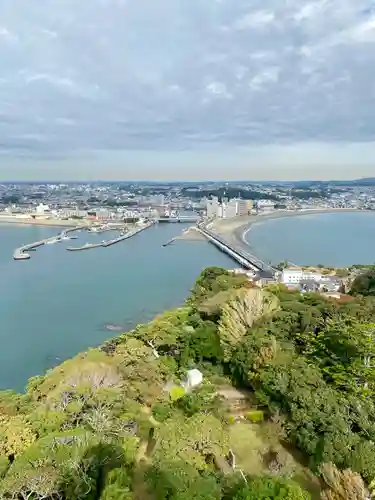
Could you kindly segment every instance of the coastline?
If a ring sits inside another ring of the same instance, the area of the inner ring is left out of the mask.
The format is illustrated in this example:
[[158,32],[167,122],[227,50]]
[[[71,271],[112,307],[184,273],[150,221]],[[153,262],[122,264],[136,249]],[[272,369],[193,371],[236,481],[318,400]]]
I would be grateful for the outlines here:
[[241,247],[246,251],[252,251],[251,245],[245,238],[246,234],[251,230],[254,225],[270,220],[274,219],[290,217],[298,217],[307,215],[354,212],[358,212],[375,213],[373,210],[367,210],[344,208],[330,209],[308,209],[301,211],[297,210],[293,211],[282,210],[262,215],[253,215],[241,216],[229,219],[218,219],[212,222],[211,228],[228,241],[228,242]]
[[72,220],[47,219],[42,220],[38,220],[24,219],[8,217],[0,216],[0,225],[11,225],[30,226],[30,225],[34,226],[55,227],[74,227],[78,224],[79,220],[76,221]]

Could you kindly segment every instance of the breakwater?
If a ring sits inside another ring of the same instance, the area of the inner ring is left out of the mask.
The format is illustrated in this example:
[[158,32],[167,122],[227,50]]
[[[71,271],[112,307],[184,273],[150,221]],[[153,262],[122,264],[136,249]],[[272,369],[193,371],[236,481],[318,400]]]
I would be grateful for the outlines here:
[[92,249],[102,247],[108,247],[120,242],[133,236],[152,226],[155,222],[151,222],[137,228],[134,230],[122,235],[121,236],[110,240],[92,244],[88,243],[82,246],[78,247],[68,247],[67,250],[70,251],[80,251]]
[[[51,237],[16,248],[13,254],[13,260],[29,260],[32,256],[27,252],[36,250],[37,248],[46,244],[56,243],[67,239],[74,238],[69,236],[70,233],[84,229],[89,231],[89,226],[87,224],[69,228],[62,231],[56,236]],[[67,251],[79,251],[102,247],[108,247],[136,235],[154,224],[155,220],[143,225],[116,238],[107,241],[103,241],[100,243],[86,243],[85,245],[78,247],[68,247]],[[116,230],[113,226],[110,230]],[[116,229],[120,230],[120,227]]]
[[26,252],[36,250],[37,248],[46,244],[58,242],[68,238],[68,233],[81,230],[82,229],[86,229],[88,225],[82,225],[66,229],[62,231],[56,236],[51,237],[16,248],[13,254],[13,260],[27,260],[31,258],[30,254]]

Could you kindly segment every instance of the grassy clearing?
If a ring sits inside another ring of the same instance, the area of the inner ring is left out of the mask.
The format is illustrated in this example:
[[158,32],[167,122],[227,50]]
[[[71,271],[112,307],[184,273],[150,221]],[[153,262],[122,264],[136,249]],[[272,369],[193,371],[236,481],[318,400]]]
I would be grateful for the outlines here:
[[277,441],[269,437],[268,423],[258,424],[253,424],[249,422],[238,422],[230,427],[229,433],[230,439],[229,444],[236,457],[236,461],[237,467],[242,469],[246,473],[253,475],[270,474],[271,472],[267,459],[270,455],[277,456],[277,460],[280,468],[278,474],[292,478],[304,488],[309,491],[312,496],[313,500],[318,500],[320,497],[320,487],[319,480],[311,473],[309,469],[296,460],[296,456],[286,449]]
[[267,446],[257,434],[253,424],[238,422],[230,427],[229,438],[229,444],[236,457],[237,466],[250,474],[260,474],[264,472],[265,468],[262,459],[262,454],[267,452]]

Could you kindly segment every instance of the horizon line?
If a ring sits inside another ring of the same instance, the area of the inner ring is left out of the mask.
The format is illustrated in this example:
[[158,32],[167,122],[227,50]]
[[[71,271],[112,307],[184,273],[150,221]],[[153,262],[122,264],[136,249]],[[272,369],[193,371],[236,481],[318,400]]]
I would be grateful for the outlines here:
[[73,180],[50,179],[18,180],[14,179],[10,180],[0,180],[0,184],[27,184],[34,183],[45,184],[49,183],[68,184],[110,183],[114,184],[118,183],[133,184],[209,184],[207,183],[216,184],[224,183],[231,184],[241,183],[258,184],[285,183],[328,183],[339,182],[343,183],[348,182],[358,182],[362,181],[375,180],[375,177],[360,177],[362,178],[342,179],[332,179],[328,180],[316,179],[303,179],[285,180],[281,179],[261,180],[242,179],[234,180],[225,180],[227,179],[215,180],[210,179],[202,180],[175,180],[171,179],[165,180],[154,180],[150,179],[146,180],[132,180],[120,179],[114,180],[104,179],[88,180],[90,179]]

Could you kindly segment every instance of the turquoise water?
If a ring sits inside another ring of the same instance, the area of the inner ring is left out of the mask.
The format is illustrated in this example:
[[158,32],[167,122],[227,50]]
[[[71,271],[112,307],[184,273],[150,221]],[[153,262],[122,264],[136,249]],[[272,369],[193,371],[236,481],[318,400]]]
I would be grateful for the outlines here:
[[108,234],[100,235],[81,233],[78,240],[44,246],[31,253],[31,261],[12,261],[14,247],[57,234],[60,229],[43,227],[6,225],[0,226],[0,262],[1,282],[0,305],[0,388],[22,389],[30,376],[41,374],[47,369],[91,346],[95,346],[116,334],[105,329],[103,325],[110,323],[124,325],[124,330],[131,329],[136,323],[149,321],[158,313],[180,304],[185,299],[197,276],[204,267],[215,265],[231,268],[236,267],[235,263],[206,241],[180,241],[163,248],[163,243],[180,233],[184,226],[177,224],[159,224],[117,245],[79,252],[68,252],[65,247],[83,244],[87,241],[108,239]]
[[255,253],[264,260],[276,263],[287,260],[300,265],[307,264],[325,264],[339,267],[357,263],[375,263],[375,213],[365,212],[343,212],[341,213],[333,213],[317,214],[271,219],[255,224],[245,236],[245,238]]

